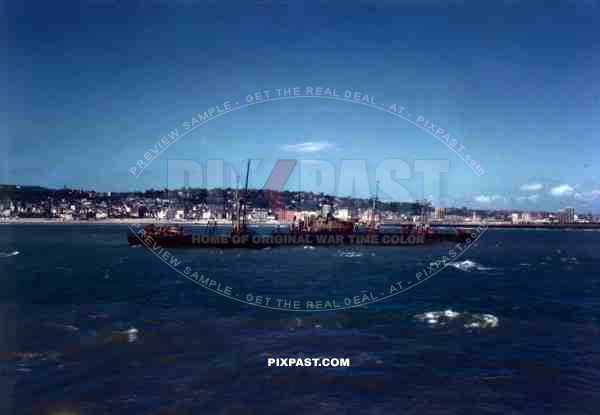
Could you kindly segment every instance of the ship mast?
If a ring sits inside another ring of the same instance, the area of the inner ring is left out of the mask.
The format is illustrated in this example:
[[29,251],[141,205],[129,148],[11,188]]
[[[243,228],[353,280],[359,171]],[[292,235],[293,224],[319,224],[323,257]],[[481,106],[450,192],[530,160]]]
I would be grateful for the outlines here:
[[234,196],[234,201],[233,203],[231,215],[232,224],[236,229],[236,222],[239,226],[239,193],[238,195],[239,190],[240,176],[236,174],[236,186]]
[[376,180],[376,191],[375,196],[373,200],[372,211],[372,215],[371,222],[374,226],[375,221],[376,207],[376,205],[378,200],[379,180]]
[[245,185],[244,194],[243,205],[243,209],[242,226],[245,231],[246,228],[246,215],[247,211],[246,210],[248,195],[248,186],[250,167],[250,159],[248,159],[247,164],[246,172]]

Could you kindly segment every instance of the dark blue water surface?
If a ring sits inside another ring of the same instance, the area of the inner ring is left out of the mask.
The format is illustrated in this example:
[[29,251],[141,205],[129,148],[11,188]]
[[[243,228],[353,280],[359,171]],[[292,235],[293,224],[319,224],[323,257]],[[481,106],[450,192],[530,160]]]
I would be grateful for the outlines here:
[[[175,414],[401,413],[410,414],[599,414],[600,406],[600,232],[489,230],[456,262],[427,281],[395,297],[358,308],[323,312],[281,311],[250,306],[215,294],[177,274],[146,248],[130,248],[126,242],[127,227],[120,225],[1,225],[0,230],[0,359],[3,413],[44,414],[104,414],[108,413]],[[452,245],[409,247],[285,247],[256,251],[172,250],[182,264],[230,287],[241,297],[250,294],[301,301],[337,299],[378,292],[397,281],[408,280],[452,249]],[[349,357],[351,367],[267,367],[267,358]]]

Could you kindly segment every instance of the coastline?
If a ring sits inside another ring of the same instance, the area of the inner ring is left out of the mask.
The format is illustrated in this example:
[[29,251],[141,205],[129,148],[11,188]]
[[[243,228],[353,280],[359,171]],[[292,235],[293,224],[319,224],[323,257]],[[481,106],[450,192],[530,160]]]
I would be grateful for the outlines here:
[[[121,218],[82,220],[69,220],[42,218],[12,218],[7,220],[0,219],[0,225],[112,225],[133,225],[137,224],[142,225],[202,225],[207,226],[212,221],[206,220],[198,220],[192,221],[188,220],[180,221],[158,220],[154,218]],[[473,228],[481,226],[485,226],[488,230],[507,230],[511,229],[518,230],[575,230],[600,231],[600,223],[576,224],[501,224],[471,223],[460,223],[446,224],[434,223],[429,225],[433,227],[450,227]],[[250,222],[249,225],[268,226],[288,226],[290,222],[280,221],[282,222],[273,221],[269,222]],[[231,220],[216,220],[217,225],[231,225]],[[385,223],[383,225],[397,225],[401,223]]]
[[[33,224],[68,225],[110,225],[117,224],[128,225],[139,224],[148,225],[152,224],[157,225],[207,225],[212,222],[208,220],[184,221],[178,221],[158,220],[151,218],[142,218],[144,219],[131,218],[115,219],[117,218],[107,219],[79,220],[67,220],[43,218],[18,218],[20,219],[0,220],[0,225],[29,225]],[[274,222],[259,222],[255,223],[250,223],[250,225],[277,225],[278,223]],[[231,220],[216,220],[217,225],[227,225],[231,224]],[[283,226],[284,222],[279,223]]]

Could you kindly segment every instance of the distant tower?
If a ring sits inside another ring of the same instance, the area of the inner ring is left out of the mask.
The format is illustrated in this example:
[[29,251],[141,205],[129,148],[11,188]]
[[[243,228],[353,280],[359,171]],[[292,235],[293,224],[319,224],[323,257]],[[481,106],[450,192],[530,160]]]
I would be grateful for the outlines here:
[[445,208],[441,207],[437,207],[436,209],[435,207],[435,220],[438,221],[442,222],[445,218]]
[[240,178],[239,174],[237,175],[236,176],[236,187],[234,197],[232,217],[233,222],[239,218],[239,194],[240,182]]
[[569,207],[568,207],[561,209],[559,212],[559,223],[564,224],[571,224],[575,222],[575,208]]
[[374,197],[372,202],[371,217],[371,224],[374,224],[376,220],[376,206],[378,201],[378,197],[379,185],[380,182],[377,178],[376,183],[376,188],[375,197]]

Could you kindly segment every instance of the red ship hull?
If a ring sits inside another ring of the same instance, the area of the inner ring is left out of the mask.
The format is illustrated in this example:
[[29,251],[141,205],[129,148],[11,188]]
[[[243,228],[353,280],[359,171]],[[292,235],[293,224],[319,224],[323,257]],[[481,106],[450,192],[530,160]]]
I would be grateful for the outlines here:
[[404,246],[416,246],[439,242],[449,242],[462,243],[468,239],[468,234],[457,233],[453,234],[422,233],[346,233],[323,231],[325,232],[300,232],[276,233],[263,235],[246,233],[227,235],[202,234],[204,235],[147,233],[143,235],[128,235],[128,241],[129,245],[142,245],[168,247],[195,247],[227,249],[232,248],[249,248],[258,249],[285,245],[298,246],[313,245],[317,246],[336,245]]

